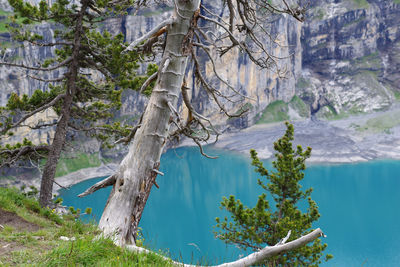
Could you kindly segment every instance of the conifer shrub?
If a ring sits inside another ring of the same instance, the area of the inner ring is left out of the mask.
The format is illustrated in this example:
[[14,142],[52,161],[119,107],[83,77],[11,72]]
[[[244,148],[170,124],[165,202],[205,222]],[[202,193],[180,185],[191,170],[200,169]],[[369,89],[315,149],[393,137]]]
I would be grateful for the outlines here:
[[[258,185],[262,187],[265,192],[259,196],[256,206],[251,208],[246,206],[232,195],[228,198],[224,197],[221,203],[221,208],[229,212],[230,217],[216,218],[217,226],[216,236],[228,244],[233,244],[242,249],[256,251],[268,246],[274,246],[291,231],[291,235],[287,242],[294,240],[311,232],[314,223],[318,220],[320,216],[316,202],[311,199],[312,187],[303,191],[299,182],[304,178],[305,162],[311,155],[311,148],[309,147],[305,150],[300,146],[293,148],[292,142],[294,138],[294,126],[286,121],[286,133],[274,143],[275,159],[272,163],[274,170],[267,170],[259,159],[255,150],[251,150],[252,165],[255,166],[255,171],[265,179],[258,179]],[[307,245],[270,258],[265,262],[265,266],[318,266],[323,260],[323,253],[328,245],[321,243],[321,239],[317,239],[311,243]],[[307,208],[305,212],[298,207],[300,203],[307,203]],[[325,261],[329,260],[333,255],[326,254]]]

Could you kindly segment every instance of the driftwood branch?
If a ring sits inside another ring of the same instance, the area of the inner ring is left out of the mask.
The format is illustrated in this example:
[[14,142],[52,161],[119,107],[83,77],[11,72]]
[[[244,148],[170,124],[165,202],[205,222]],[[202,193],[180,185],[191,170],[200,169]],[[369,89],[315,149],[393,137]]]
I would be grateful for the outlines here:
[[116,175],[114,174],[103,180],[97,183],[89,188],[84,192],[78,195],[78,197],[82,197],[81,198],[93,193],[102,188],[103,188],[114,185],[116,181]]
[[[285,244],[278,244],[274,246],[268,246],[241,259],[235,261],[213,266],[211,267],[245,267],[255,265],[263,262],[269,258],[278,254],[282,253],[298,248],[307,244],[311,242],[320,237],[325,237],[325,236],[321,229],[317,227],[317,229],[306,235]],[[157,254],[149,250],[135,245],[129,245],[125,246],[128,250],[140,253],[150,253]],[[202,266],[186,264],[173,261],[166,257],[156,254],[168,261],[170,261],[177,266],[188,267],[200,267]]]

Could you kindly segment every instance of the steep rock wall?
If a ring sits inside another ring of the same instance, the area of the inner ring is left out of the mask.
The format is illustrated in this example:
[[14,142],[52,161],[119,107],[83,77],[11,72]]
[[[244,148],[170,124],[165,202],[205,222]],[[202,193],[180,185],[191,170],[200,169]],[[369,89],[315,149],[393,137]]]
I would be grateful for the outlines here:
[[353,1],[334,1],[314,2],[309,13],[312,19],[307,21],[303,26],[302,33],[302,75],[297,78],[297,92],[311,107],[312,112],[323,117],[329,117],[341,114],[367,112],[387,108],[396,100],[395,96],[400,89],[399,78],[399,69],[393,66],[399,65],[399,57],[398,50],[400,39],[400,6],[392,1],[370,0],[361,9],[356,6]]
[[[238,104],[226,102],[226,107],[233,113],[237,111],[240,105],[246,104],[252,110],[243,118],[229,121],[219,110],[215,104],[193,79],[193,71],[189,70],[187,76],[188,83],[192,89],[191,98],[194,108],[210,117],[218,124],[236,128],[243,128],[255,123],[267,105],[276,100],[290,101],[295,94],[299,95],[305,103],[310,106],[311,113],[321,117],[332,117],[347,113],[370,112],[388,107],[395,101],[400,89],[400,29],[400,6],[392,1],[374,0],[365,1],[333,0],[316,1],[312,0],[306,23],[299,23],[285,16],[280,16],[272,19],[271,31],[278,34],[281,45],[272,47],[274,56],[285,58],[278,63],[287,71],[284,79],[279,79],[273,71],[260,70],[245,56],[240,54],[238,50],[233,50],[217,63],[219,74],[244,95],[249,98]],[[121,32],[126,33],[126,41],[131,42],[170,15],[171,7],[163,10],[147,10],[136,16],[127,16],[108,21],[103,27],[114,33]],[[0,104],[4,105],[11,91],[30,94],[37,88],[45,90],[47,85],[27,79],[24,72],[2,67],[0,71]],[[127,92],[124,97],[124,103],[119,115],[123,117],[135,118],[144,107],[147,99],[134,92]],[[9,56],[16,57],[27,64],[33,64],[36,59],[51,56],[54,51],[47,48],[34,48],[26,44],[25,47],[10,51]],[[48,38],[52,39],[52,28],[45,24],[34,26]],[[204,73],[212,75],[212,64],[200,53]],[[210,82],[224,93],[231,94],[226,86],[215,78],[211,78]],[[210,8],[221,10],[221,5],[214,2]],[[0,8],[6,6],[4,0],[0,0]]]

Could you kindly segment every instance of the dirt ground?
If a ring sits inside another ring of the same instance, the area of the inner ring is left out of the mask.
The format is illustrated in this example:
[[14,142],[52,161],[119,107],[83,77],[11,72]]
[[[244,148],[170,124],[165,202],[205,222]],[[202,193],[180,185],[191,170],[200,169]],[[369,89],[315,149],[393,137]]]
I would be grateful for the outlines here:
[[12,212],[6,211],[0,208],[0,225],[5,226],[6,225],[10,226],[18,230],[19,231],[28,231],[33,232],[38,230],[41,228],[37,225],[27,221],[20,217],[16,214]]
[[[38,230],[41,228],[37,225],[29,222],[20,217],[16,214],[11,212],[6,211],[0,208],[0,231],[4,231],[3,230],[5,226],[10,226],[17,230],[18,231],[24,231],[33,232]],[[0,256],[6,255],[10,252],[22,249],[25,247],[23,246],[22,246],[16,242],[6,242],[2,240],[0,240]]]

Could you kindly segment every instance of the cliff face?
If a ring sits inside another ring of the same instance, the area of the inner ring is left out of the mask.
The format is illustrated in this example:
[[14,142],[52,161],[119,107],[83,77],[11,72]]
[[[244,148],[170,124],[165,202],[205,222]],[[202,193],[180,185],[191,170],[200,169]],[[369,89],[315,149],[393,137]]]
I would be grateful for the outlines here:
[[331,116],[348,113],[369,112],[382,109],[389,106],[395,101],[400,89],[399,77],[400,71],[396,68],[399,64],[400,24],[400,6],[392,1],[374,0],[369,0],[357,6],[355,1],[326,1],[313,4],[309,13],[311,17],[302,27],[302,71],[301,76],[297,77],[297,92],[311,107],[311,111],[319,116]]
[[[391,105],[400,94],[400,27],[400,5],[391,0],[370,0],[366,1],[344,0],[326,0],[322,1],[312,0],[306,23],[299,23],[286,16],[280,16],[272,19],[271,31],[277,35],[280,45],[271,47],[275,56],[283,58],[279,63],[280,68],[287,70],[285,78],[279,79],[274,71],[261,70],[237,50],[233,50],[219,61],[216,66],[221,76],[244,95],[248,97],[240,105],[244,104],[252,109],[243,119],[229,120],[221,113],[216,105],[194,80],[192,68],[188,70],[187,79],[189,86],[193,89],[191,95],[193,105],[199,111],[209,116],[218,124],[236,128],[243,128],[255,123],[269,104],[277,100],[290,101],[296,93],[310,108],[311,114],[321,117],[331,117],[350,113],[367,112],[383,109]],[[170,10],[166,9],[162,11],[147,11],[135,16],[131,16],[110,20],[105,26],[110,32],[125,32],[127,43],[135,39],[169,16]],[[34,89],[40,88],[44,90],[47,85],[26,79],[24,71],[11,70],[5,67],[0,67],[0,104],[4,105],[11,91],[31,94]],[[37,49],[29,46],[9,52],[9,56],[16,57],[27,64],[32,64],[37,57],[44,58],[50,56],[54,52],[47,48]],[[146,98],[133,93],[126,93],[124,103],[120,115],[135,117],[145,106]],[[200,56],[204,71],[209,77],[213,76],[213,66],[200,51]],[[48,38],[52,38],[52,28],[44,24],[34,26]],[[227,87],[214,77],[208,80],[224,93],[231,95]],[[308,115],[289,106],[288,117],[297,118]],[[233,113],[239,110],[238,104],[226,102],[226,107]],[[222,7],[214,3],[210,7],[219,11]],[[4,0],[0,0],[0,7],[5,7]],[[0,34],[3,41],[7,34]]]

